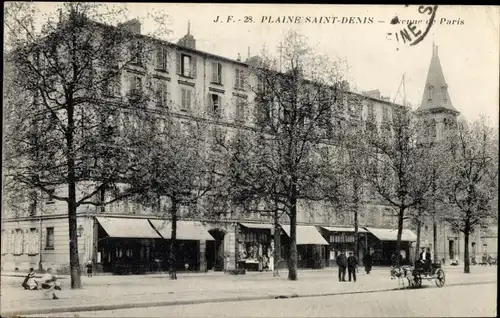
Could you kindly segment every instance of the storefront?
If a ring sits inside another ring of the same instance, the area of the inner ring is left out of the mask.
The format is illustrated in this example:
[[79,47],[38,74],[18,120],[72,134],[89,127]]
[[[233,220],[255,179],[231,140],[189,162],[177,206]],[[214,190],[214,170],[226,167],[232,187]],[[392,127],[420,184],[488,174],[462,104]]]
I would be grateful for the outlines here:
[[96,266],[100,267],[104,272],[123,273],[130,273],[139,274],[155,270],[154,262],[155,256],[155,251],[158,249],[157,245],[161,240],[161,236],[152,228],[147,219],[119,218],[96,217],[99,224],[98,235],[98,249]]
[[238,243],[237,248],[238,250],[237,257],[238,268],[244,268],[250,271],[259,271],[268,270],[273,259],[272,236],[273,228],[273,224],[253,223],[238,223]]
[[[365,229],[371,234],[368,237],[368,244],[373,250],[373,257],[374,265],[391,265],[392,261],[391,258],[396,251],[397,229],[392,229],[368,228]],[[411,247],[411,243],[416,241],[417,237],[415,233],[408,229],[403,229],[401,240],[401,244],[399,253],[402,258],[402,264],[410,264],[411,260],[410,255]]]
[[[341,251],[345,251],[347,256],[352,251],[353,253],[356,249],[356,242],[355,231],[353,227],[322,227],[323,234],[327,239],[329,243],[329,247],[326,251],[325,256],[325,264],[330,267],[335,266],[336,257],[340,254]],[[358,228],[359,247],[358,256],[358,260],[362,260],[365,253],[369,250],[367,246],[367,235],[368,231],[363,228]]]
[[[124,274],[138,274],[155,271],[168,271],[171,230],[171,222],[166,220],[135,218],[128,218],[96,217],[99,224],[97,250],[97,266],[102,267],[103,271]],[[214,240],[201,223],[192,221],[177,221],[176,258],[175,266],[177,270],[196,271],[206,271],[205,251],[206,241]]]
[[[324,238],[315,226],[297,225],[296,228],[296,242],[298,254],[298,268],[323,268],[325,265],[324,258],[327,248],[326,248],[329,244]],[[290,225],[282,225],[281,227],[286,235],[286,239],[282,240],[282,246],[289,246],[290,229]],[[284,258],[288,258],[287,254]]]

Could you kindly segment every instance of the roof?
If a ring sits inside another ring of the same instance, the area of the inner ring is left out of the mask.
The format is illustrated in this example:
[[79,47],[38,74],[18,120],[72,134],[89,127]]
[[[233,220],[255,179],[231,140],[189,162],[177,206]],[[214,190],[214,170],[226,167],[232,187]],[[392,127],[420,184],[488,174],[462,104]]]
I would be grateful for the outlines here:
[[[442,109],[457,113],[459,113],[453,106],[449,95],[448,88],[443,72],[439,58],[438,51],[438,47],[433,45],[433,52],[427,76],[421,104],[417,109],[418,112]],[[428,91],[429,87],[432,87],[431,98],[428,98]]]
[[[397,234],[398,230],[396,229],[369,228],[367,227],[366,229],[381,241],[396,241],[397,239]],[[402,235],[401,237],[401,241],[408,241],[412,242],[417,240],[417,238],[416,234],[412,231],[408,229],[403,229]]]

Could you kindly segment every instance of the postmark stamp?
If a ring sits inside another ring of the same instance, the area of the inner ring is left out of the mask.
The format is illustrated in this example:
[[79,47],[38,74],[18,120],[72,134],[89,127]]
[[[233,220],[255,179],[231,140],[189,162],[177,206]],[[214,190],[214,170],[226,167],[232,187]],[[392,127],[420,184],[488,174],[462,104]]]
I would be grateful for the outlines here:
[[[438,5],[419,5],[416,9],[417,14],[416,18],[407,18],[401,15],[397,15],[391,19],[390,24],[398,26],[395,32],[390,32],[387,34],[390,39],[395,38],[397,42],[409,45],[414,46],[423,41],[431,29],[435,21]],[[406,5],[405,8],[411,9],[412,11],[405,10],[408,15],[415,16],[415,6]]]

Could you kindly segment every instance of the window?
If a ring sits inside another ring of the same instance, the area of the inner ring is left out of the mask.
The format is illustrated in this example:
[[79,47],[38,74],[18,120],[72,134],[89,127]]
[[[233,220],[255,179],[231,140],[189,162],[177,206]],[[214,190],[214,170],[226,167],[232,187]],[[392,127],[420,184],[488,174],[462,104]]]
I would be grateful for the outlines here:
[[47,227],[46,230],[46,242],[45,249],[48,250],[53,250],[54,248],[54,228],[52,227]]
[[36,197],[33,197],[32,200],[29,205],[29,216],[31,217],[36,216],[37,208],[37,201]]
[[442,94],[444,101],[447,101],[447,90],[446,86],[442,86],[441,88]]
[[236,120],[239,121],[244,121],[245,119],[245,109],[246,101],[242,98],[238,98],[236,101]]
[[167,83],[163,81],[159,81],[157,84],[157,88],[156,105],[158,107],[167,107],[168,103],[168,98]]
[[8,246],[8,242],[7,231],[3,230],[1,230],[1,253],[2,255],[7,253]]
[[157,49],[157,59],[156,68],[157,70],[166,71],[168,70],[168,63],[167,65],[168,57],[168,52],[166,47],[159,45]]
[[188,89],[184,88],[181,88],[181,95],[182,99],[181,104],[181,110],[188,111],[191,107],[192,91]]
[[178,51],[176,58],[176,64],[177,74],[187,77],[196,78],[196,72],[197,68],[196,57],[193,57],[189,55],[180,53]]
[[30,228],[28,238],[28,247],[27,254],[31,255],[35,255],[38,254],[39,250],[39,233],[37,228]]
[[383,107],[383,119],[384,121],[388,121],[389,119],[389,111],[387,107]]
[[102,91],[104,96],[109,97],[115,97],[120,95],[121,86],[120,83],[120,79],[119,75],[113,75],[102,83],[103,86]]
[[14,238],[14,255],[21,255],[23,252],[24,238],[24,234],[22,230],[20,229],[16,229],[14,233],[15,237]]
[[428,86],[427,91],[428,96],[427,96],[429,101],[432,100],[433,91],[433,87],[432,86]]
[[55,201],[53,196],[55,191],[55,189],[48,189],[49,192],[47,196],[48,196],[46,203],[47,204],[55,204]]
[[245,87],[245,77],[244,70],[238,69],[236,69],[235,72],[235,88],[240,89],[244,89]]
[[137,40],[131,44],[131,62],[131,63],[141,65],[142,63],[142,44]]
[[211,82],[213,83],[222,84],[222,64],[217,62],[212,62],[212,78]]
[[131,78],[130,89],[130,94],[133,95],[139,95],[142,90],[142,78],[139,76],[134,76]]
[[373,102],[370,102],[368,105],[368,118],[373,119],[374,117],[374,106]]
[[216,94],[209,94],[210,99],[211,113],[214,115],[221,115],[221,100],[222,100],[221,96],[220,96]]

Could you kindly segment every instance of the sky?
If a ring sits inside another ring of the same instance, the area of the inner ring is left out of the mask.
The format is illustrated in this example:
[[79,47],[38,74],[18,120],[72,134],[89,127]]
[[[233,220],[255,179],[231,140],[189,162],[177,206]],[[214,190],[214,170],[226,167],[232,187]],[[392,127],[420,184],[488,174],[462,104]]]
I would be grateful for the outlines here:
[[[492,6],[439,6],[432,25],[422,41],[413,46],[396,40],[393,34],[408,27],[402,20],[422,21],[415,25],[422,33],[427,27],[428,14],[419,13],[419,5],[305,5],[261,4],[207,4],[141,3],[119,4],[127,8],[128,14],[119,19],[138,18],[142,23],[142,33],[154,32],[157,25],[151,17],[151,13],[163,13],[169,15],[168,26],[172,32],[161,37],[167,40],[176,41],[187,33],[187,25],[190,20],[191,32],[197,42],[197,49],[235,59],[240,53],[244,61],[247,56],[249,46],[251,55],[257,55],[264,45],[268,51],[273,51],[288,30],[292,29],[298,31],[307,37],[310,45],[320,53],[325,54],[333,59],[340,58],[345,59],[349,65],[348,76],[353,88],[358,91],[379,89],[382,95],[398,103],[406,102],[415,108],[421,103],[423,91],[432,53],[433,42],[439,47],[439,56],[453,106],[469,121],[477,120],[482,115],[487,117],[489,124],[499,128],[499,70],[500,8]],[[45,13],[55,13],[57,4],[40,2],[35,4]],[[293,23],[277,22],[283,16],[292,17]],[[318,23],[319,17],[329,17],[330,23]],[[394,25],[389,22],[397,16],[400,22]],[[359,23],[339,23],[343,20]],[[228,23],[228,16],[233,16]],[[248,22],[250,16],[253,23]],[[331,22],[336,17],[335,24]]]

